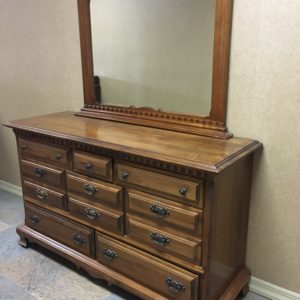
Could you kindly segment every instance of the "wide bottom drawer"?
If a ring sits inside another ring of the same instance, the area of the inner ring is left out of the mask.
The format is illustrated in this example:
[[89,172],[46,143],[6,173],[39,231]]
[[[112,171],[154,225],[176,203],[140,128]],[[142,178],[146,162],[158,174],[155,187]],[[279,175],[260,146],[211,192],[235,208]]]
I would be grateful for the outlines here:
[[94,250],[94,230],[88,227],[84,226],[48,211],[29,204],[25,202],[25,224],[30,227],[76,250],[90,257],[95,257]]
[[99,262],[121,273],[170,299],[197,300],[198,276],[157,258],[118,241],[97,232],[96,249],[96,257]]

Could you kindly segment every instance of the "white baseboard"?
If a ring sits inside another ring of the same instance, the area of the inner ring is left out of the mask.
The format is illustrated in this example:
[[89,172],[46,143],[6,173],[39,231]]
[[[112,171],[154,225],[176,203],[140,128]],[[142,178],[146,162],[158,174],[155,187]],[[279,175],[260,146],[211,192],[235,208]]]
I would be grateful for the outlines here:
[[252,292],[260,295],[273,300],[300,300],[300,294],[291,291],[280,287],[270,283],[254,277],[251,277],[250,286],[250,291]]
[[18,186],[12,184],[5,181],[0,180],[0,189],[4,190],[17,196],[21,197],[23,196],[22,192],[22,188]]

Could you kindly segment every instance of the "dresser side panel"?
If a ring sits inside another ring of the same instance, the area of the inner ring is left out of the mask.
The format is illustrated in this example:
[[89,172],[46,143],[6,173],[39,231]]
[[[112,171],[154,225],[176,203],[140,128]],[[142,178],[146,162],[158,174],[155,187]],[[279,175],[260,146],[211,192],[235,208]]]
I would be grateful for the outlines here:
[[210,209],[209,248],[208,267],[203,282],[200,299],[234,299],[240,290],[233,291],[237,294],[231,298],[223,298],[226,290],[229,285],[238,275],[245,265],[245,261],[247,237],[249,209],[253,155],[251,154],[227,168],[223,173],[214,177],[214,184],[211,188],[213,189],[205,201],[210,201],[209,205]]

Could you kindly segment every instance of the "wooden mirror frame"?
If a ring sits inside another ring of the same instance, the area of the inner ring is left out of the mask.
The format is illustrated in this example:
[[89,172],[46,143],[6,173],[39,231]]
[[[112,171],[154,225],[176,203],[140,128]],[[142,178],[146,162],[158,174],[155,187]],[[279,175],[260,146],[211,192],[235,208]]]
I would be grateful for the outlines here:
[[138,107],[132,106],[128,107],[108,105],[104,105],[96,102],[94,83],[92,41],[90,11],[90,0],[77,0],[78,4],[79,25],[81,49],[84,101],[84,106],[77,115],[129,123],[184,132],[221,138],[228,138],[233,135],[227,130],[226,123],[227,98],[228,92],[229,68],[233,0],[216,0],[214,44],[212,82],[212,89],[211,108],[209,116],[205,117],[185,114],[166,112],[147,107]]

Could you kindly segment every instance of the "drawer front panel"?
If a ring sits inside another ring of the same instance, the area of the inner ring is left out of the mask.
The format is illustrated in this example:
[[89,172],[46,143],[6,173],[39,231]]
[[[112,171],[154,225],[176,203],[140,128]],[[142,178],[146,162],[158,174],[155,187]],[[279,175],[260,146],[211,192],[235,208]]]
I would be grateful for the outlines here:
[[46,162],[52,164],[62,167],[66,168],[70,166],[70,153],[69,149],[66,149],[47,145],[19,138],[18,141],[19,152],[22,158],[26,158],[41,159]]
[[92,225],[114,232],[119,234],[123,234],[123,224],[124,220],[123,217],[123,213],[118,212],[111,209],[102,209],[98,207],[84,203],[75,199],[69,198],[69,202],[68,205],[69,209],[69,213],[76,217],[80,218],[80,219],[90,223]]
[[88,227],[81,225],[67,219],[45,210],[25,203],[25,224],[34,229],[52,238],[57,240],[74,249],[90,257],[94,257],[94,231]]
[[136,215],[140,217],[144,217],[156,223],[160,226],[167,226],[188,232],[188,233],[201,235],[202,231],[202,211],[185,205],[175,203],[164,199],[159,197],[137,191],[132,190],[128,190],[128,212]]
[[122,187],[100,181],[101,180],[94,180],[86,176],[73,175],[69,173],[67,175],[67,184],[68,194],[78,196],[90,201],[104,205],[108,205],[114,208],[122,209],[123,205],[123,198]]
[[195,205],[200,206],[199,202],[200,198],[200,186],[198,183],[192,182],[185,180],[140,169],[125,165],[117,164],[116,168],[117,172],[117,182],[143,188],[149,190],[155,191],[157,193],[171,196],[179,199],[184,202],[187,201],[191,202]]
[[128,230],[127,234],[130,239],[151,247],[159,251],[160,252],[164,252],[199,265],[201,261],[201,241],[194,239],[188,239],[181,236],[172,234],[158,229],[158,228],[150,226],[132,219],[128,217]]
[[31,162],[23,160],[21,160],[21,170],[23,177],[32,179],[36,182],[40,184],[44,184],[58,188],[65,189],[65,172],[61,170],[58,170],[51,168],[38,164]]
[[112,181],[112,163],[111,159],[99,156],[88,154],[84,154],[76,152],[75,152],[73,156],[73,170],[77,172],[81,173],[97,178],[105,180]]
[[41,203],[42,204],[46,204],[57,208],[66,210],[67,208],[66,195],[62,193],[56,192],[47,188],[37,185],[28,181],[24,180],[23,185],[23,190],[24,196],[30,197],[31,198]]
[[107,237],[101,234],[97,234],[97,260],[101,263],[113,269],[122,273],[132,279],[146,286],[171,299],[193,300],[197,298],[198,276],[147,254],[134,248]]

